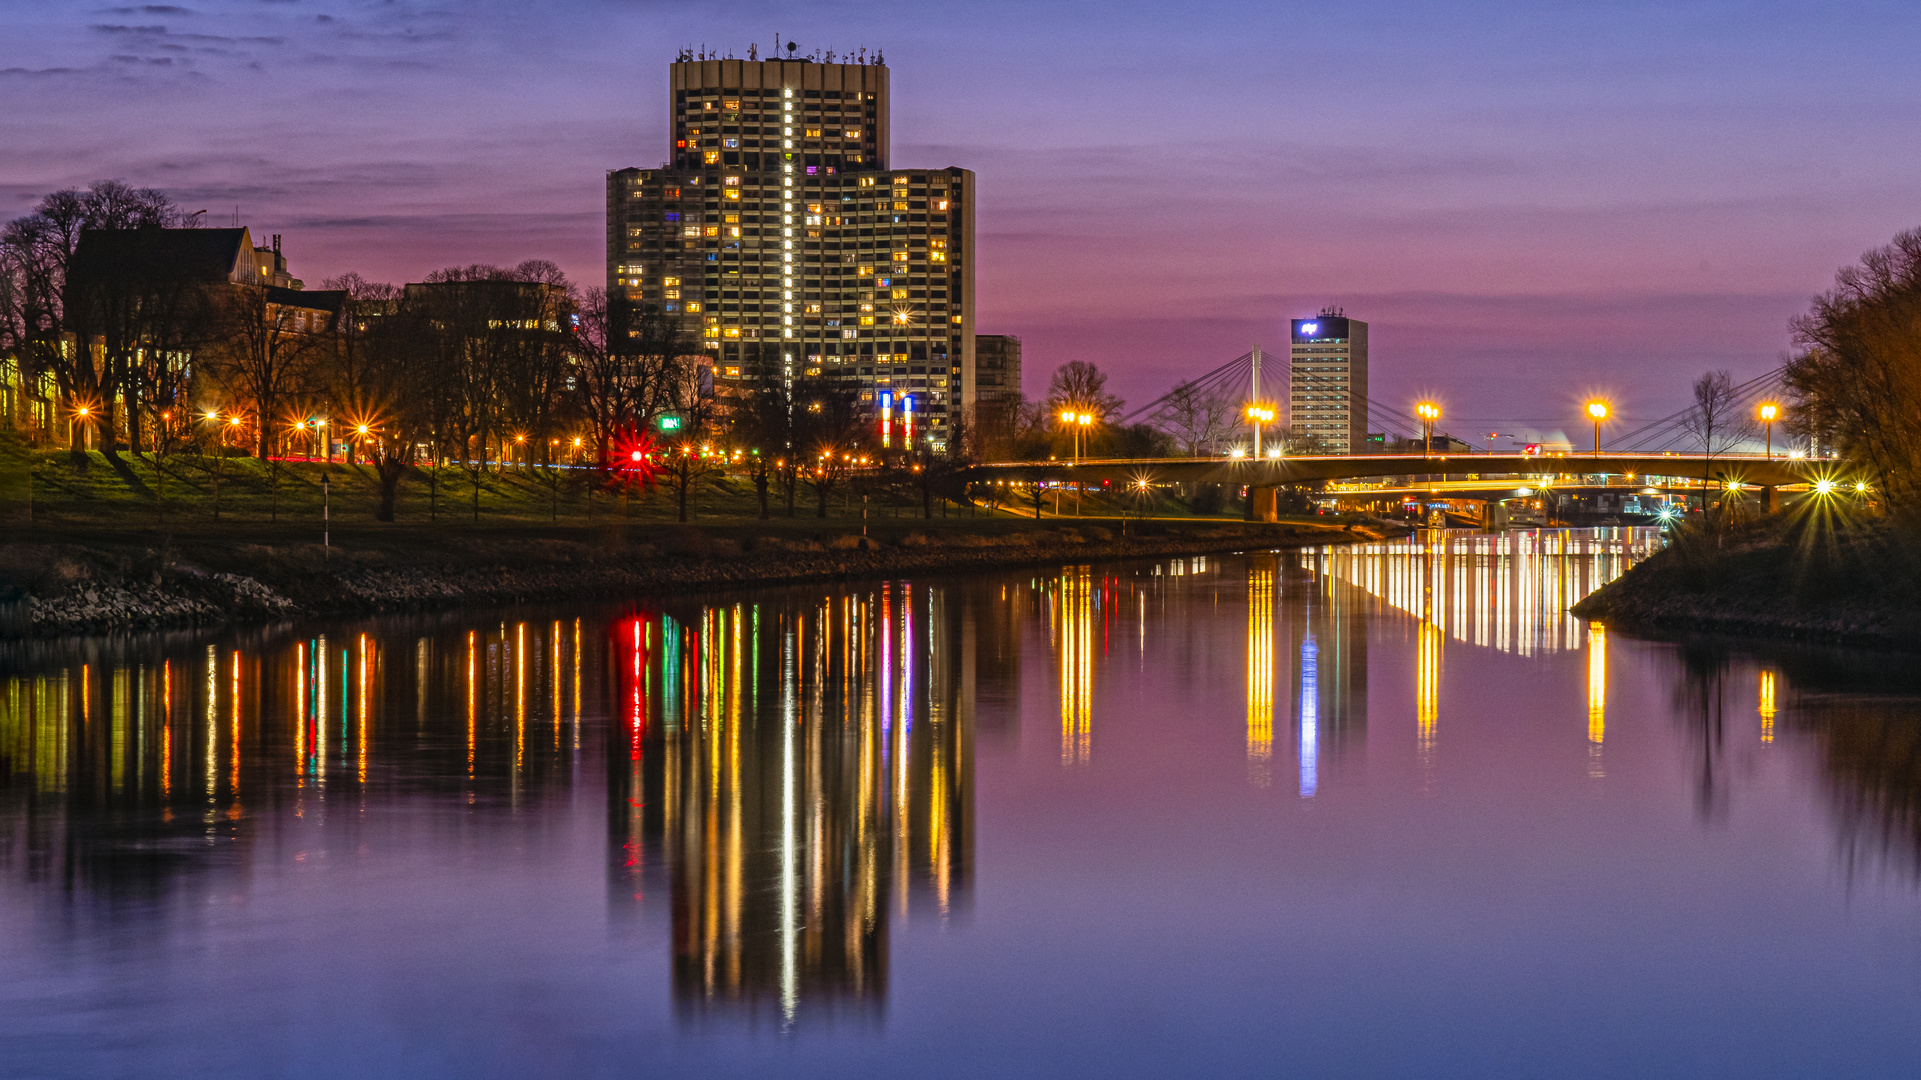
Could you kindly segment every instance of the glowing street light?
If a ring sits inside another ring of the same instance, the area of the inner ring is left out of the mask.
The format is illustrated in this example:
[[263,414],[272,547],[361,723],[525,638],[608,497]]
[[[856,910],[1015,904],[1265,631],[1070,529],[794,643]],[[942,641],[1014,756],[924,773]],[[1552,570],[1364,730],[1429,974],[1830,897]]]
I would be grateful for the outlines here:
[[1432,435],[1433,425],[1441,416],[1441,410],[1439,406],[1431,402],[1421,402],[1415,408],[1415,414],[1421,419],[1423,427],[1423,457],[1429,456],[1431,452]]
[[1766,458],[1771,461],[1771,433],[1772,425],[1778,415],[1778,407],[1775,403],[1770,402],[1761,404],[1757,412],[1764,425]]
[[1594,455],[1598,458],[1601,449],[1600,434],[1600,426],[1609,414],[1608,406],[1603,402],[1596,400],[1588,402],[1586,409],[1593,423],[1594,433]]
[[1253,424],[1255,431],[1253,454],[1256,459],[1261,458],[1261,428],[1263,424],[1271,422],[1274,418],[1276,412],[1271,406],[1260,403],[1253,403],[1246,408],[1246,415]]

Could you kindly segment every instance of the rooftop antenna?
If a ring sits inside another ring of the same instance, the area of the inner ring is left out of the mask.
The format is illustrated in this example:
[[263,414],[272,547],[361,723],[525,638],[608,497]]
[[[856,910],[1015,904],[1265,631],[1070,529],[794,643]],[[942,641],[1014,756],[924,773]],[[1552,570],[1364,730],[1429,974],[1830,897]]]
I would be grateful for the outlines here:
[[798,47],[797,42],[789,41],[786,46],[790,60]]

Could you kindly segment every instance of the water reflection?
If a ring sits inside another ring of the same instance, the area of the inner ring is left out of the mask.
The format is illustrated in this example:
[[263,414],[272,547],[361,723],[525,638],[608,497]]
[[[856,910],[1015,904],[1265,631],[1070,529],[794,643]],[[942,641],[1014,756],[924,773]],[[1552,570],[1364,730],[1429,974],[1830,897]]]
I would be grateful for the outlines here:
[[[1250,896],[1288,895],[1301,911],[1336,924],[1346,902],[1327,881],[1391,882],[1468,928],[1490,903],[1482,890],[1449,909],[1455,881],[1468,869],[1524,891],[1541,863],[1489,837],[1633,845],[1597,816],[1641,798],[1635,826],[1659,831],[1664,812],[1688,833],[1668,843],[1718,843],[1741,821],[1742,799],[1803,797],[1851,874],[1888,868],[1921,880],[1921,690],[1904,661],[1695,641],[1657,645],[1576,621],[1559,604],[1611,575],[1652,542],[1647,534],[1432,536],[1395,545],[1049,569],[940,583],[900,581],[664,603],[640,611],[465,617],[0,649],[0,906],[48,915],[16,932],[93,978],[98,935],[129,943],[174,942],[156,968],[238,940],[210,912],[257,904],[267,925],[318,919],[338,935],[405,931],[326,921],[350,879],[347,861],[389,857],[380,886],[414,887],[457,942],[459,920],[480,923],[499,892],[468,891],[477,867],[534,880],[524,886],[552,906],[584,891],[589,902],[555,937],[569,940],[566,962],[601,966],[607,1000],[641,983],[691,1030],[724,1029],[739,1019],[767,1031],[806,1029],[817,1018],[871,1019],[939,997],[945,1008],[973,1007],[981,995],[941,997],[946,970],[926,957],[985,970],[1016,1012],[1059,1007],[1002,977],[1025,958],[1000,954],[967,960],[980,941],[1045,941],[1093,956],[1139,929],[1179,921],[1154,968],[1215,971],[1261,949],[1258,922],[1235,922]],[[252,985],[278,985],[292,969],[325,985],[332,941],[271,954],[283,966]],[[992,845],[995,904],[973,905],[976,844]],[[1151,887],[1163,863],[1191,876],[1167,893],[1194,894],[1194,917]],[[583,822],[577,861],[531,859]],[[1578,879],[1607,897],[1631,891],[1611,878]],[[1023,903],[1031,921],[979,931]],[[1606,925],[1605,903],[1567,924]],[[977,798],[996,814],[976,840]],[[1572,784],[1581,813],[1555,801]]]
[[969,604],[940,589],[895,582],[870,592],[841,593],[796,610],[747,603],[635,618],[617,629],[619,698],[628,735],[615,761],[611,787],[616,900],[640,906],[652,888],[671,899],[675,998],[687,1015],[768,1013],[791,1025],[806,1010],[876,1009],[887,987],[888,923],[921,908],[941,920],[965,904],[972,883],[972,737],[960,636]]

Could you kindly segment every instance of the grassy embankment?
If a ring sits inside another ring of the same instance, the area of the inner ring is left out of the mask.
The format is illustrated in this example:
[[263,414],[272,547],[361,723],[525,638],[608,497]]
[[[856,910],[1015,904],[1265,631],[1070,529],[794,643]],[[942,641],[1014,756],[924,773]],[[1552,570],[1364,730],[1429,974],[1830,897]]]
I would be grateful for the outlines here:
[[804,486],[791,519],[778,502],[771,520],[760,520],[752,487],[737,479],[716,479],[690,501],[694,523],[680,526],[669,488],[615,496],[538,470],[482,474],[477,521],[472,473],[442,469],[436,494],[423,473],[405,480],[395,523],[376,522],[377,485],[371,467],[334,465],[329,469],[330,545],[322,548],[321,465],[172,457],[159,468],[127,454],[118,469],[96,455],[78,467],[61,452],[34,458],[32,522],[7,528],[0,542],[0,634],[33,634],[545,600],[568,600],[867,575],[965,571],[996,566],[1227,550],[1256,544],[1301,545],[1361,536],[1324,517],[1257,527],[1223,515],[1197,515],[1165,497],[1141,503],[1086,496],[1076,517],[1070,496],[1042,511],[947,507],[926,519],[914,489],[869,491],[864,521],[859,487],[835,491],[824,520]]
[[1695,521],[1680,530],[1670,545],[1574,606],[1574,614],[1619,625],[1672,630],[1695,630],[1910,648],[1921,647],[1921,520],[1873,516],[1844,505],[1811,503],[1790,511],[1717,528]]

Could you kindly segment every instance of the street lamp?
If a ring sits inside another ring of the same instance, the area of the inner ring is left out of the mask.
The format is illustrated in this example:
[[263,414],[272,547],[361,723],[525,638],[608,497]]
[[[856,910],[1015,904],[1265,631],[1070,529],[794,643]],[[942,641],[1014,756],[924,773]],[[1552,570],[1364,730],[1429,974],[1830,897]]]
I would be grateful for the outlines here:
[[1415,407],[1415,413],[1421,419],[1423,427],[1423,457],[1430,456],[1431,450],[1433,423],[1441,417],[1441,411],[1439,406],[1430,402],[1422,402]]
[[1762,404],[1759,408],[1759,417],[1764,424],[1766,459],[1771,461],[1771,428],[1778,414],[1778,406],[1771,402]]
[[1246,415],[1253,424],[1255,431],[1253,450],[1253,455],[1257,460],[1262,456],[1261,445],[1261,428],[1264,423],[1271,422],[1276,414],[1273,408],[1259,403],[1252,403],[1246,408]]
[[1586,407],[1588,414],[1592,420],[1594,431],[1594,455],[1598,458],[1601,446],[1600,439],[1600,426],[1608,415],[1608,406],[1603,402],[1596,400],[1588,403]]
[[1082,432],[1094,421],[1092,414],[1078,411],[1070,408],[1062,411],[1060,418],[1062,422],[1070,431],[1073,437],[1073,458],[1078,461],[1081,451]]

